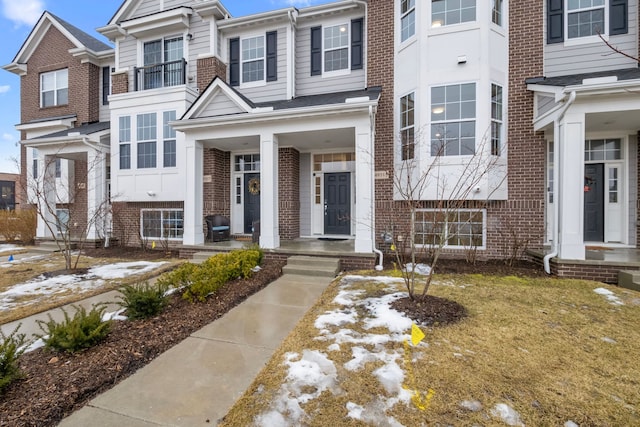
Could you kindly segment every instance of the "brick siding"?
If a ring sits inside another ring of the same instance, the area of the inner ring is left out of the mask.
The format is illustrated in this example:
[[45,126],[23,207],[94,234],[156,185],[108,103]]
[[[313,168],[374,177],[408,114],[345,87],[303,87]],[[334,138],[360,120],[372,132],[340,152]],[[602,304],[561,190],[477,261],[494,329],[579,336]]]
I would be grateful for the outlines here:
[[118,73],[112,74],[112,84],[111,93],[114,95],[127,93],[129,90],[129,75],[125,72]]
[[[184,202],[112,202],[112,238],[117,240],[118,244],[124,246],[141,246],[140,233],[141,209],[184,209]],[[170,246],[178,246],[182,244],[181,240],[168,242]],[[164,244],[159,239],[155,239],[157,248]],[[149,239],[148,243],[150,245],[153,239]]]
[[199,58],[197,62],[197,86],[199,91],[203,92],[215,77],[217,76],[227,82],[227,66],[220,58],[213,56],[214,57],[203,58]]
[[280,148],[279,153],[279,226],[281,240],[292,240],[300,237],[300,154],[295,148]]
[[204,149],[203,167],[205,176],[211,176],[211,182],[206,182],[203,184],[204,202],[204,215],[214,215],[219,214],[230,218],[230,183],[231,157],[229,152],[224,152],[217,149]]
[[[70,55],[68,51],[75,47],[62,33],[52,26],[37,47],[27,63],[28,73],[21,77],[21,122],[26,123],[33,120],[77,114],[76,126],[86,123],[98,121],[99,115],[99,67],[88,63],[82,64],[80,60]],[[68,68],[68,79],[69,97],[68,104],[64,105],[44,108],[40,108],[40,77],[41,73],[59,70]]]

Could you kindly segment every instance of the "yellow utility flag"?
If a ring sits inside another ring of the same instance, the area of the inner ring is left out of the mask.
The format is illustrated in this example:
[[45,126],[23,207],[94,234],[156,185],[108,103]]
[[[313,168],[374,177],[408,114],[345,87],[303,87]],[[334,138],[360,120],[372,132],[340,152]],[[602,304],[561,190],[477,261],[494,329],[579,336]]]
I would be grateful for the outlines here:
[[151,246],[153,250],[154,249],[156,248],[156,243],[157,242],[153,241]]
[[413,346],[417,346],[425,337],[425,335],[422,331],[416,324],[412,324],[411,339]]

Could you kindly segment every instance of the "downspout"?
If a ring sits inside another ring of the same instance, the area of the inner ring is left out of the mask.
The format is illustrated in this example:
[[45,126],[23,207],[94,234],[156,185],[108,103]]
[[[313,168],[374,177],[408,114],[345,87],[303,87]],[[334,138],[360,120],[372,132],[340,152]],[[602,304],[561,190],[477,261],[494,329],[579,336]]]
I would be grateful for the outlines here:
[[[106,193],[106,159],[102,156],[104,156],[103,148],[98,145],[95,145],[89,142],[87,136],[82,136],[82,142],[86,145],[92,148],[97,151],[101,154],[101,161],[102,177],[101,182],[103,199],[102,203],[105,204],[108,200],[108,196]],[[109,234],[107,231],[107,222],[106,215],[103,215],[103,223],[102,225],[105,239],[104,246],[106,248],[110,247]]]
[[[376,247],[376,238],[375,215],[375,172],[372,173],[371,192],[372,200],[371,198],[372,208],[372,222],[371,226],[372,234],[372,248],[374,253],[378,255],[379,259],[379,263],[375,266],[375,270],[379,271],[383,271],[383,252]],[[369,108],[370,126],[371,142],[375,142],[375,115],[372,104]],[[370,144],[372,150],[371,157],[372,161],[371,168],[375,171],[375,148],[373,143]]]
[[[553,232],[553,244],[552,251],[543,258],[543,263],[545,274],[551,274],[550,260],[558,255],[559,225],[559,206],[560,202],[559,191],[559,175],[558,171],[560,159],[560,143],[554,142],[554,182],[553,186],[554,202],[553,217],[554,215]],[[576,91],[571,91],[569,98],[559,112],[558,117],[554,122],[554,130],[555,140],[560,142],[560,137],[559,124],[562,120],[566,112],[576,99]]]
[[[289,10],[288,15],[290,23],[291,39],[289,42],[290,46],[291,52],[295,52],[296,46],[296,38],[297,18],[293,10]],[[290,58],[291,63],[288,66],[290,74],[290,80],[288,84],[291,90],[290,99],[296,98],[296,62],[294,58]],[[297,9],[294,10],[297,12]]]

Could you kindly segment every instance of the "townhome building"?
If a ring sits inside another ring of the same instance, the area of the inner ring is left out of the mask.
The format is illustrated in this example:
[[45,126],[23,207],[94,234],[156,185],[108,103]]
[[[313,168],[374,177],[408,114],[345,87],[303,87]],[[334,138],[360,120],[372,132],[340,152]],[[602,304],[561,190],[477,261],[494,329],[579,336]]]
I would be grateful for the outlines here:
[[[22,176],[56,176],[86,193],[72,202],[83,203],[87,223],[106,205],[111,213],[89,228],[92,240],[113,236],[127,245],[160,238],[187,254],[212,243],[210,217],[223,217],[230,236],[259,236],[259,245],[275,254],[296,241],[302,247],[320,239],[345,241],[339,252],[345,265],[372,266],[398,242],[412,238],[427,250],[437,234],[446,233],[446,255],[487,259],[518,257],[538,259],[550,272],[614,281],[621,263],[588,259],[637,247],[638,140],[638,3],[626,0],[537,0],[529,3],[498,0],[345,0],[303,8],[287,8],[236,18],[218,0],[125,0],[108,23],[97,30],[114,45],[110,48],[46,11],[13,62],[3,68],[22,76]],[[39,221],[38,237],[48,237],[44,219]],[[64,215],[65,200],[58,200],[58,216]],[[50,184],[46,202],[55,205]]]

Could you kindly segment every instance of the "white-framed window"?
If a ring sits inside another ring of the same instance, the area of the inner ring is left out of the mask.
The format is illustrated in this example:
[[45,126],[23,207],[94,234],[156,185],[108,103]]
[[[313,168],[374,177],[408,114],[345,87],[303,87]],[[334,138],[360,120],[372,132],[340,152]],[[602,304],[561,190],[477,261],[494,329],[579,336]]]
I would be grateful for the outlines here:
[[155,168],[157,163],[157,113],[137,114],[137,165],[138,169],[151,168]]
[[170,121],[174,121],[176,118],[176,111],[165,111],[163,114],[163,167],[175,167],[177,162],[176,141],[176,132],[169,124]]
[[323,42],[324,60],[323,62],[324,72],[329,72],[349,69],[349,32],[350,24],[345,24],[323,27]]
[[452,211],[433,209],[425,209],[416,211],[416,232],[414,237],[416,245],[429,246],[443,246],[449,248],[484,248],[486,239],[485,226],[486,210],[463,209]]
[[401,148],[402,152],[401,156],[402,160],[409,160],[414,158],[415,154],[415,93],[413,92],[401,97],[400,103],[400,132]]
[[56,158],[55,161],[55,177],[57,178],[61,178],[62,174],[62,167],[61,160],[60,158]]
[[476,83],[471,83],[431,87],[431,156],[439,156],[475,155]]
[[590,139],[585,141],[585,161],[594,161],[617,160],[622,159],[622,140],[618,138],[614,139]]
[[400,20],[401,34],[401,42],[404,42],[415,34],[415,0],[401,0]]
[[502,87],[496,84],[491,84],[491,154],[497,156],[501,156],[503,135],[503,91]]
[[261,35],[256,37],[241,39],[241,65],[242,69],[241,73],[242,77],[242,83],[248,83],[266,80],[265,79],[265,37]]
[[143,43],[143,89],[150,89],[173,86],[184,84],[184,68],[183,55],[184,44],[182,36],[176,36],[176,37],[160,39],[149,41]]
[[260,154],[247,154],[245,155],[239,155],[235,157],[235,172],[259,172],[261,164],[260,161]]
[[119,128],[118,132],[119,138],[119,168],[122,170],[126,170],[131,168],[131,116],[120,116],[119,119]]
[[473,21],[476,21],[476,0],[432,0],[432,26],[433,28]]
[[141,236],[148,239],[165,239],[169,240],[180,239],[183,237],[184,215],[182,209],[166,209],[162,210],[148,209],[142,209],[140,214],[141,218],[140,224],[141,228]]
[[607,34],[607,0],[567,0],[566,7],[566,30],[567,39],[595,36],[599,33],[602,34]]
[[56,229],[58,235],[65,235],[68,233],[69,229],[70,216],[69,209],[56,209]]
[[492,22],[498,26],[502,26],[503,12],[503,0],[492,0]]
[[42,108],[64,105],[68,105],[68,68],[44,73],[40,74],[40,104]]

